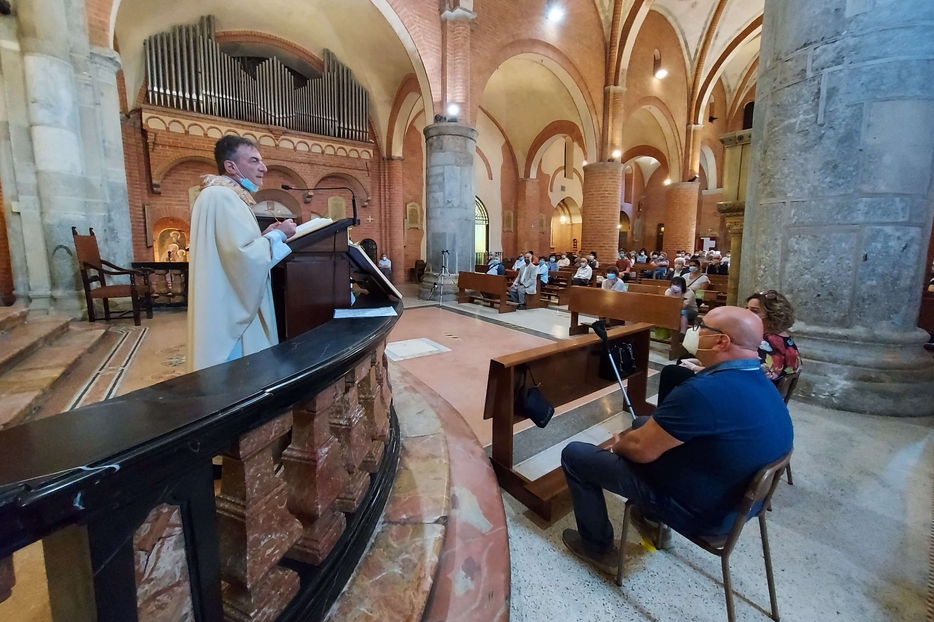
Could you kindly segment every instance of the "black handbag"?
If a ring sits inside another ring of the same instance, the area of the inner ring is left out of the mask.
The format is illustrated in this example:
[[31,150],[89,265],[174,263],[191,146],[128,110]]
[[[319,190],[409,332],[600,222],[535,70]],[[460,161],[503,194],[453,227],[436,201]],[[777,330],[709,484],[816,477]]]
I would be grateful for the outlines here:
[[610,356],[601,356],[598,375],[602,380],[613,381],[618,380],[611,364],[616,366],[620,379],[624,379],[633,374],[636,368],[633,350],[631,343],[627,342],[623,342],[619,344],[609,345],[607,349]]
[[530,369],[526,366],[526,371],[532,382],[532,386],[526,387],[524,375],[517,388],[515,406],[518,413],[528,418],[539,428],[543,428],[549,423],[555,412],[554,408],[540,390],[531,373]]

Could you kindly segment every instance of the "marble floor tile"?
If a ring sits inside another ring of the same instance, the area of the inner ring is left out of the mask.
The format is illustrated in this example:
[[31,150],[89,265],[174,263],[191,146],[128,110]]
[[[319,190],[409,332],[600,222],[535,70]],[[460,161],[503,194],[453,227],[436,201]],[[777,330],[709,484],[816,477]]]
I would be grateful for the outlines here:
[[432,523],[442,521],[448,514],[450,506],[450,477],[448,448],[443,434],[403,438],[396,478],[382,519],[388,522],[409,523]]
[[449,352],[450,348],[438,344],[426,338],[418,338],[401,341],[387,342],[385,350],[386,354],[389,359],[396,362],[403,360],[438,354],[444,352]]

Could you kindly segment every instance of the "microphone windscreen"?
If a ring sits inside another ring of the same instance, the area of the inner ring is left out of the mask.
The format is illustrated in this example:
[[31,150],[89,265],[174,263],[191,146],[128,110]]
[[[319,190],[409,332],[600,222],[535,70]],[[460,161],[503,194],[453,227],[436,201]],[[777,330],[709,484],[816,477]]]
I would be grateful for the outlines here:
[[293,189],[292,186],[291,186],[287,184],[282,184],[281,187],[284,190],[291,190]]

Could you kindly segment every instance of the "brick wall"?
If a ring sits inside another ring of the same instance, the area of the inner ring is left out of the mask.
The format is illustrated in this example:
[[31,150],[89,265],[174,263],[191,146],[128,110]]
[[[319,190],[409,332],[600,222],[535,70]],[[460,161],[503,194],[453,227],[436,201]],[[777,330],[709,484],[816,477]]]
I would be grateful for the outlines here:
[[421,229],[406,229],[405,234],[404,265],[406,269],[414,266],[416,261],[423,258],[422,253],[422,241],[424,237],[425,214],[424,195],[424,137],[414,125],[410,125],[404,137],[403,147],[402,178],[403,182],[402,203],[404,209],[407,204],[413,202],[418,203],[420,210],[420,217]]
[[603,261],[616,256],[618,243],[618,229],[623,179],[623,164],[615,162],[591,163],[584,168],[583,198],[582,215],[582,237],[581,250],[585,252],[596,251]]
[[643,228],[643,238],[637,249],[644,247],[650,252],[654,250],[660,250],[657,238],[658,226],[664,224],[665,216],[666,195],[668,186],[663,185],[668,176],[670,171],[663,165],[654,171],[642,189],[643,210],[642,215],[644,219]]
[[665,226],[663,250],[671,256],[678,250],[692,251],[695,244],[695,234],[700,183],[696,182],[682,182],[670,184],[667,189],[665,206]]
[[520,179],[518,185],[517,192],[516,227],[517,251],[523,253],[529,250],[538,251],[537,245],[539,241],[538,226],[538,216],[540,212],[541,191],[539,186],[546,182],[540,179]]
[[512,211],[514,222],[512,230],[508,232],[504,227],[502,237],[503,254],[507,257],[515,257],[518,253],[518,243],[515,224],[515,217],[518,210],[518,171],[509,142],[504,142],[502,149],[501,184],[501,203],[504,216],[507,211]]

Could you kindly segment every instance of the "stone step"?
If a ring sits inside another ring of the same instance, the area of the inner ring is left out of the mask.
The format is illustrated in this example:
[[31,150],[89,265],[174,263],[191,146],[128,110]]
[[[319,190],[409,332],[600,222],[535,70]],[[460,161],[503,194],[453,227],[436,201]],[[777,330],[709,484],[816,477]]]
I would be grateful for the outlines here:
[[34,353],[37,349],[53,341],[68,331],[70,320],[66,317],[49,315],[47,316],[36,316],[4,333],[0,333],[0,376]]
[[59,338],[36,350],[0,376],[0,429],[25,422],[48,398],[56,385],[63,379],[82,357],[92,350],[106,333],[106,329],[86,328],[69,328],[66,321],[64,332]]
[[26,307],[20,302],[8,307],[0,306],[0,333],[8,332],[25,322],[27,317],[28,311]]

